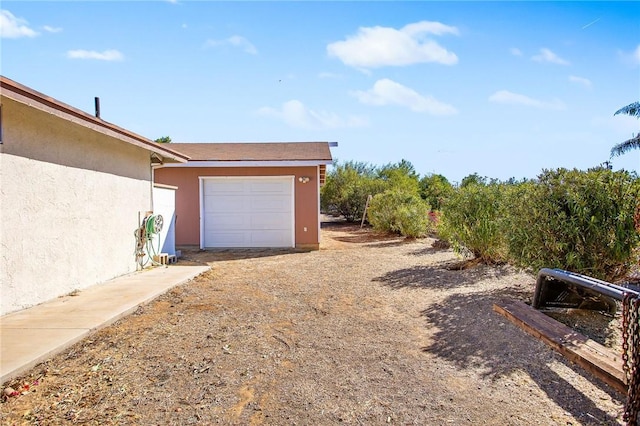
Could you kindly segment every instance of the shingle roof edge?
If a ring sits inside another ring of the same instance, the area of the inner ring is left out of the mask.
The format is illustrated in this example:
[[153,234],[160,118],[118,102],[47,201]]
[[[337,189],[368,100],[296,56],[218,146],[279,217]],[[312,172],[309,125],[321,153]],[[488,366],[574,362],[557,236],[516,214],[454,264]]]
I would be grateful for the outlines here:
[[190,158],[183,154],[167,148],[147,138],[91,115],[85,112],[28,87],[6,77],[0,75],[0,86],[2,95],[7,96],[8,91],[37,102],[45,106],[62,112],[93,125],[115,133],[120,136],[123,141],[143,148],[167,158],[180,162],[185,162]]

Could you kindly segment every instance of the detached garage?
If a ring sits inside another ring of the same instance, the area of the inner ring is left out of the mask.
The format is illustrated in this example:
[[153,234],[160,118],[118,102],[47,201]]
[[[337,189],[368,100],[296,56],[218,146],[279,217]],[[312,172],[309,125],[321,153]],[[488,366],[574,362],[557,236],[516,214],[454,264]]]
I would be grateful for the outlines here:
[[189,161],[179,166],[172,164],[163,165],[155,170],[155,182],[178,187],[176,194],[176,244],[183,247],[216,248],[254,248],[277,247],[307,249],[319,249],[320,213],[319,190],[324,181],[326,167],[332,160],[328,142],[300,142],[296,143],[174,143],[171,148],[189,157]]

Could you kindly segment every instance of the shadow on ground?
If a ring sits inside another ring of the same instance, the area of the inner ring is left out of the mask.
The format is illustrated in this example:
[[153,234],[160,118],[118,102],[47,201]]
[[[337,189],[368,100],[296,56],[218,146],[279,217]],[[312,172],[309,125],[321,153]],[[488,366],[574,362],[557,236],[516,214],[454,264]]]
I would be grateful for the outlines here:
[[435,247],[433,246],[429,246],[416,250],[415,250],[410,253],[409,254],[413,256],[417,256],[418,257],[431,255],[437,253],[441,251],[446,251],[447,249]]
[[[494,290],[468,292],[474,287],[478,287],[480,282],[487,279],[499,279],[514,272],[507,266],[494,267],[483,265],[464,270],[447,270],[452,262],[448,261],[437,265],[419,266],[392,271],[373,280],[395,289],[450,290],[453,294],[423,310],[420,314],[426,319],[428,328],[437,330],[430,344],[421,350],[453,363],[462,371],[472,366],[486,372],[485,377],[493,381],[519,371],[525,372],[547,396],[584,424],[619,424],[616,419],[597,407],[595,403],[549,367],[552,361],[560,362],[603,390],[613,399],[620,401],[623,397],[612,388],[577,367],[571,365],[566,359],[524,332],[513,334],[513,327],[517,327],[492,310],[493,303],[504,298],[521,300],[530,302],[533,292],[533,287],[524,286]],[[438,250],[431,248],[417,250],[413,255],[424,255]],[[535,351],[530,350],[533,338]]]
[[344,222],[323,222],[321,226],[323,230],[340,233],[342,235],[333,235],[332,238],[337,241],[348,243],[362,244],[366,243],[387,242],[393,242],[404,241],[404,238],[394,234],[375,232],[368,226],[361,228],[359,224],[356,224]]
[[302,250],[286,248],[247,249],[236,248],[232,249],[183,250],[182,251],[182,256],[179,260],[179,264],[199,264],[206,265],[214,262],[235,260],[259,258],[302,253],[308,252],[308,250]]
[[499,278],[512,272],[506,267],[491,267],[484,265],[461,271],[450,270],[446,269],[451,264],[450,260],[436,265],[424,266],[415,266],[410,268],[395,270],[373,280],[381,283],[395,289],[405,288],[428,289],[448,289],[472,286],[476,285],[478,281],[490,278]]
[[515,335],[509,328],[516,326],[492,310],[493,303],[502,298],[526,300],[530,297],[529,292],[518,290],[501,290],[480,293],[451,295],[442,302],[425,309],[421,314],[427,319],[429,329],[434,327],[438,330],[430,344],[421,350],[452,362],[463,370],[471,365],[485,369],[485,376],[494,380],[518,371],[524,371],[548,397],[584,424],[618,424],[615,418],[598,408],[594,402],[551,369],[549,363],[554,360],[562,363],[609,394],[615,401],[623,397],[612,388],[573,365],[539,341],[535,351],[527,351],[533,338],[524,332]]

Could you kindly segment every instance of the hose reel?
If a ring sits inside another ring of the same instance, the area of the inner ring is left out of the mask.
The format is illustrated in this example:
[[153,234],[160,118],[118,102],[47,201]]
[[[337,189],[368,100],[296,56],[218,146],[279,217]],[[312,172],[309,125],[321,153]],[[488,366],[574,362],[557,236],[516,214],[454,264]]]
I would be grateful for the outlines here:
[[[162,215],[155,215],[150,213],[142,220],[142,224],[140,226],[134,233],[136,240],[136,260],[140,267],[144,267],[150,260],[154,266],[160,264],[154,260],[154,256],[158,255],[161,246],[160,235],[159,235],[163,228],[164,220]],[[158,243],[157,251],[153,243],[156,234],[157,235]]]
[[160,233],[162,229],[163,225],[163,219],[162,215],[155,215],[151,215],[146,217],[144,221],[146,231],[147,235],[151,235]]

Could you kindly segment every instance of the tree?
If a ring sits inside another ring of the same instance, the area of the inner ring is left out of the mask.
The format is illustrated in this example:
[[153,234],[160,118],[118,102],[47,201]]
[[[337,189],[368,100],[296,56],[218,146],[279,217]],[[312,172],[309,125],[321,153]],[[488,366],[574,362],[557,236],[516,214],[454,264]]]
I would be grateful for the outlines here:
[[474,173],[469,175],[463,178],[460,184],[460,188],[463,188],[470,185],[480,185],[484,186],[487,182],[487,178],[485,177],[480,176],[477,172]]
[[394,164],[390,163],[378,169],[378,178],[385,182],[388,188],[388,189],[395,188],[403,189],[403,191],[418,195],[419,193],[419,176],[416,172],[412,163],[404,159],[397,163]]
[[440,174],[432,174],[424,177],[420,180],[420,194],[434,210],[440,210],[444,200],[445,200],[453,193],[454,189],[453,185],[447,180],[447,178]]
[[350,161],[340,165],[336,160],[333,165],[332,170],[326,175],[326,183],[321,189],[321,210],[326,213],[343,216],[347,221],[354,222],[360,220],[363,216],[368,195],[375,195],[385,190],[385,183],[376,176],[375,168],[367,163]]
[[[640,133],[630,139],[616,145],[611,149],[611,157],[618,156],[623,154],[631,150],[636,149],[640,149]],[[614,112],[614,115],[623,114],[628,115],[632,117],[640,118],[640,102],[634,102]]]
[[416,173],[415,168],[410,161],[403,159],[399,162],[394,164],[390,163],[386,165],[381,167],[378,174],[381,178],[385,179],[385,178],[389,179],[393,178],[393,175],[398,173],[413,179],[418,179],[419,175]]
[[168,136],[165,136],[158,138],[154,140],[156,143],[171,143],[172,141],[170,137]]

